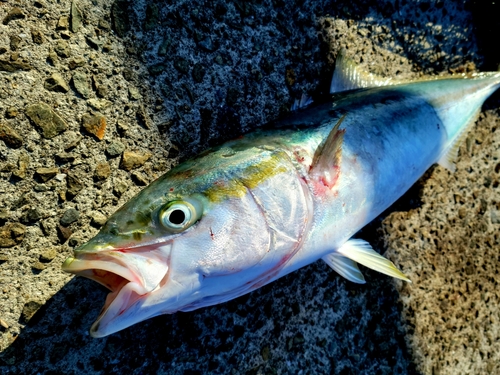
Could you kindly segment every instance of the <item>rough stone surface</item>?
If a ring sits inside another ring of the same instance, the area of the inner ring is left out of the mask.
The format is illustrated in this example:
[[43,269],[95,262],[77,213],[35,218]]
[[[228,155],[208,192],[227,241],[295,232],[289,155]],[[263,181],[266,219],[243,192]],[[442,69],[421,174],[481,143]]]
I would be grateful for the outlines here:
[[67,210],[66,210],[60,220],[60,224],[66,227],[78,220],[80,216],[80,213],[76,210],[77,209],[71,208]]
[[56,92],[65,93],[69,91],[69,87],[65,80],[64,79],[61,74],[57,73],[53,73],[50,77],[45,80],[45,82],[44,86],[47,90]]
[[[136,185],[135,175],[153,181],[179,161],[222,141],[235,138],[289,112],[290,105],[304,93],[320,98],[327,93],[335,56],[342,46],[369,71],[387,76],[417,78],[422,75],[499,69],[500,55],[494,36],[499,34],[498,1],[394,1],[328,0],[235,2],[92,0],[28,1],[0,1],[0,121],[21,135],[23,143],[17,150],[0,142],[0,228],[26,222],[20,244],[21,231],[6,235],[15,245],[0,249],[0,373],[17,373],[300,374],[500,374],[500,326],[498,313],[500,140],[499,93],[487,102],[478,122],[460,148],[456,174],[433,167],[401,200],[358,234],[404,269],[414,283],[406,285],[366,270],[367,285],[352,285],[318,262],[238,299],[213,307],[154,318],[104,339],[91,339],[86,331],[101,309],[107,292],[96,283],[64,274],[59,267],[72,250],[93,236],[108,217],[144,187]],[[43,101],[66,125],[48,137],[38,124],[35,129],[21,110]],[[87,134],[80,119],[94,109],[107,118],[106,134],[102,143]],[[120,168],[123,149],[152,157],[132,171]],[[81,70],[87,74],[90,89],[87,99],[73,87],[73,73]],[[58,73],[73,89],[51,91],[44,86],[46,78]],[[66,229],[58,221],[70,207],[80,212],[80,218]],[[49,167],[60,168],[56,176],[43,183],[35,171]],[[109,163],[110,176],[102,181],[93,178],[97,165]],[[61,57],[55,50],[60,40],[68,43],[71,57]],[[74,27],[75,5],[81,13],[81,25]],[[11,107],[22,109],[10,120],[5,111]],[[122,144],[113,155],[109,151],[114,141]]]
[[67,125],[65,121],[55,112],[54,112],[50,106],[44,103],[37,103],[39,104],[34,104],[27,107],[25,113],[36,126],[41,131],[43,136],[48,139],[52,138],[56,136],[67,129]]
[[0,228],[0,248],[7,248],[12,247],[21,243],[25,236],[25,227],[18,223],[10,223]]
[[59,171],[59,168],[53,167],[51,168],[40,168],[36,170],[36,175],[44,182],[46,182],[56,176]]

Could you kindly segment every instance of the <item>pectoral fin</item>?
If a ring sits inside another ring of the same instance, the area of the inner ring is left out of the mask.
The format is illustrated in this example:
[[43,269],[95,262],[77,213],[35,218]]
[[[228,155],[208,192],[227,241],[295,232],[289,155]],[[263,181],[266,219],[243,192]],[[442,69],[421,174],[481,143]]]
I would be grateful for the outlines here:
[[337,253],[332,253],[323,257],[322,260],[326,262],[330,267],[340,275],[350,281],[356,283],[362,284],[366,283],[364,277],[358,267],[356,263],[350,259],[343,256]]
[[376,271],[387,275],[396,278],[409,282],[411,282],[391,261],[385,258],[373,250],[369,243],[360,239],[351,239],[344,244],[341,248],[337,250],[337,253],[341,255]]
[[340,166],[342,149],[342,145],[345,129],[338,129],[345,118],[347,114],[344,114],[337,122],[324,142],[319,146],[314,155],[310,174],[311,178],[329,188],[334,186],[340,174]]

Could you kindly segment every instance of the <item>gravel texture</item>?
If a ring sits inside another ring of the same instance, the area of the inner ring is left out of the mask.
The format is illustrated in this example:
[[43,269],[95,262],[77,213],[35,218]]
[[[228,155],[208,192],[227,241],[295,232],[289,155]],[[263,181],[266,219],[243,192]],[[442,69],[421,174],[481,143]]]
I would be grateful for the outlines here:
[[71,250],[93,236],[111,213],[181,159],[287,114],[294,99],[305,93],[317,97],[327,92],[335,56],[341,47],[347,48],[348,55],[376,74],[409,78],[430,74],[499,69],[500,50],[488,40],[500,33],[500,3],[492,1],[292,1],[278,0],[246,1],[59,0],[1,0],[0,11],[0,372],[13,374],[142,373],[194,374],[213,373],[242,374],[500,374],[500,292],[498,287],[500,238],[500,93],[487,102],[477,124],[460,149],[456,173],[433,167],[409,192],[359,234],[403,269],[414,283],[405,284],[366,270],[368,284],[360,286],[344,281],[322,263],[313,264],[252,293],[216,307],[155,318],[103,339],[91,339],[87,331],[105,301],[106,291],[93,282],[64,274],[59,267]]

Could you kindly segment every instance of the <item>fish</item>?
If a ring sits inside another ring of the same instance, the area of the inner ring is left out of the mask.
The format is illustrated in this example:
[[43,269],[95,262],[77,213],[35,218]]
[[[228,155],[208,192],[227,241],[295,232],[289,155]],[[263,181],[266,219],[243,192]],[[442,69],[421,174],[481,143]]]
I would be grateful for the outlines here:
[[365,283],[359,264],[400,280],[411,281],[392,262],[373,250],[369,243],[355,236],[357,232],[386,209],[402,195],[436,162],[453,172],[459,145],[478,117],[483,103],[500,85],[500,72],[462,74],[445,77],[432,77],[409,81],[382,78],[364,72],[341,52],[337,59],[328,98],[314,103],[305,98],[295,104],[293,114],[266,127],[222,144],[178,165],[152,183],[114,213],[95,237],[75,250],[61,266],[64,271],[94,280],[110,290],[100,314],[90,328],[92,337],[103,337],[155,316],[193,310],[225,302],[252,291],[298,269],[321,259],[347,280],[357,283]]

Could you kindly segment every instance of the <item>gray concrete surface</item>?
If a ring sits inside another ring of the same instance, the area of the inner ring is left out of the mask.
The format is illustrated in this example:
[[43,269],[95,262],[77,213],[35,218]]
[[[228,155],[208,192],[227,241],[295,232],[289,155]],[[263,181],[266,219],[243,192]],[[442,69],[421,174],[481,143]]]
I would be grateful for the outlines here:
[[359,233],[404,270],[414,282],[410,286],[366,270],[368,285],[349,284],[321,263],[313,264],[255,292],[221,305],[192,312],[158,317],[104,339],[91,339],[87,331],[103,304],[107,292],[93,282],[64,274],[59,267],[70,251],[96,233],[103,220],[147,184],[183,158],[285,115],[294,99],[304,92],[316,97],[327,92],[334,59],[341,46],[368,70],[387,76],[414,77],[429,74],[498,69],[500,50],[490,40],[500,32],[499,2],[411,1],[179,1],[1,0],[0,7],[0,369],[1,373],[48,374],[162,373],[167,374],[487,374],[500,372],[499,247],[500,212],[499,93],[487,102],[477,124],[460,149],[456,174],[434,167],[390,209]]

